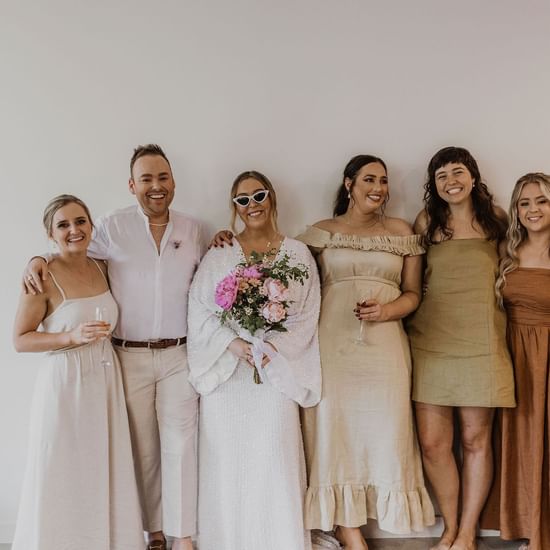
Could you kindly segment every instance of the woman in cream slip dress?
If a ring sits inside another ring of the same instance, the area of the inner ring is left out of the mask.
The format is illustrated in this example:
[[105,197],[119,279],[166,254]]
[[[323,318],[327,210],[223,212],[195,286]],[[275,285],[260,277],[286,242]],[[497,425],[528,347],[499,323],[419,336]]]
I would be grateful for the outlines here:
[[[51,345],[38,372],[31,409],[29,451],[15,535],[12,550],[139,550],[145,547],[142,530],[126,409],[118,361],[109,340],[97,339],[98,327],[92,325],[99,307],[112,327],[117,323],[117,308],[101,268],[95,261],[87,258],[89,278],[104,292],[84,297],[70,297],[59,283],[60,268],[52,269],[45,295],[60,294],[62,302],[41,321],[39,329],[26,331],[29,308],[40,300],[39,296],[23,296],[16,321],[16,346],[19,351],[42,351]],[[76,209],[76,219],[89,218],[83,203],[74,201],[72,196],[62,196],[50,202],[54,224],[60,215],[70,224],[73,215],[70,208]],[[66,335],[79,332],[80,345],[69,339],[63,340]],[[87,238],[87,227],[78,226],[75,231],[82,231]],[[87,248],[87,241],[74,245]],[[49,342],[33,348],[34,342]],[[79,294],[85,294],[92,289],[83,288]],[[61,244],[61,259],[64,252]]]
[[308,245],[316,258],[321,278],[322,295],[319,334],[323,385],[321,402],[315,407],[303,410],[302,419],[309,485],[306,497],[306,527],[324,531],[315,533],[314,540],[322,548],[332,529],[345,548],[366,549],[367,545],[359,530],[370,518],[377,519],[380,529],[397,534],[410,534],[434,523],[434,511],[424,483],[420,454],[414,427],[411,400],[411,363],[408,339],[400,319],[415,308],[419,301],[421,261],[416,258],[424,252],[417,237],[405,221],[379,215],[388,195],[386,169],[382,160],[367,154],[352,158],[344,172],[344,180],[337,198],[334,218],[310,227],[297,238]]

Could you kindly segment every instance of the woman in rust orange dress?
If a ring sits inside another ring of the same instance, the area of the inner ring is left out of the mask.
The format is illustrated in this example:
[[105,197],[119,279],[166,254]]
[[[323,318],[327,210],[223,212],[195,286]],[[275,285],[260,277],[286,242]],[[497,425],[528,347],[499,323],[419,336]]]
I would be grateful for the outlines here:
[[500,493],[500,505],[488,514],[493,527],[500,527],[502,539],[528,539],[521,549],[546,550],[550,548],[550,428],[548,420],[550,413],[550,394],[548,385],[550,370],[550,176],[540,173],[530,173],[519,179],[513,191],[509,213],[510,225],[507,234],[507,245],[497,283],[497,291],[508,315],[508,341],[514,364],[516,387],[517,409],[502,409],[501,422],[502,435],[500,464],[501,476],[497,478],[493,493]]

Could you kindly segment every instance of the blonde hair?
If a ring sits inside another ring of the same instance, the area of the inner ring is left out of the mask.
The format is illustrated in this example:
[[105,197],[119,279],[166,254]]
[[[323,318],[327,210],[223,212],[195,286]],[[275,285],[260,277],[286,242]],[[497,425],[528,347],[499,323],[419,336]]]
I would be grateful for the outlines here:
[[499,275],[496,282],[496,294],[500,307],[504,308],[502,290],[506,283],[506,275],[516,269],[519,264],[519,260],[517,252],[518,248],[528,239],[528,232],[519,220],[518,213],[518,203],[522,192],[525,186],[529,184],[538,184],[543,195],[550,199],[550,176],[540,172],[535,173],[529,173],[521,177],[516,183],[511,196],[509,211],[509,225],[506,234],[506,246],[504,255],[500,263],[499,271]]
[[45,209],[43,215],[43,224],[46,230],[48,237],[51,237],[52,233],[53,218],[56,212],[61,208],[69,204],[75,203],[82,207],[84,210],[92,227],[93,227],[93,224],[90,212],[87,206],[82,200],[75,196],[67,194],[63,194],[58,196],[57,196],[50,200]]
[[232,200],[236,196],[239,184],[246,179],[253,179],[262,185],[265,189],[269,191],[269,198],[271,207],[270,214],[270,219],[273,229],[278,233],[277,216],[277,197],[273,185],[267,177],[258,171],[252,170],[243,172],[237,176],[232,185],[231,192],[231,200],[232,214],[230,227],[233,233],[237,233],[236,229],[237,209],[236,205]]

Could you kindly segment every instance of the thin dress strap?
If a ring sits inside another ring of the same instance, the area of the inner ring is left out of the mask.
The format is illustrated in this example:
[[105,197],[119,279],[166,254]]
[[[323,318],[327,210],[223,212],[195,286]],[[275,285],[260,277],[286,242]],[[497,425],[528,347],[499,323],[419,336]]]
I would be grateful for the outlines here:
[[101,274],[103,278],[109,287],[109,282],[105,274],[96,260],[92,258],[90,258],[96,266]]
[[48,271],[48,272],[52,279],[55,285],[59,291],[63,299],[63,301],[66,301],[67,300],[66,295],[63,289],[57,281],[55,277],[51,271]]

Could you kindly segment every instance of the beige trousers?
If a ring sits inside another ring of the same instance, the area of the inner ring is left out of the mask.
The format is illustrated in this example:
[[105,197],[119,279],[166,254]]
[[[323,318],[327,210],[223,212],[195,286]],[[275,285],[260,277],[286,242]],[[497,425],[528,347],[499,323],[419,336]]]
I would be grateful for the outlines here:
[[132,442],[132,448],[144,529],[149,532],[163,531],[167,535],[174,537],[193,536],[196,532],[197,486],[197,451],[198,395],[188,381],[189,370],[187,360],[186,345],[157,350],[143,348],[116,348],[121,364]]

